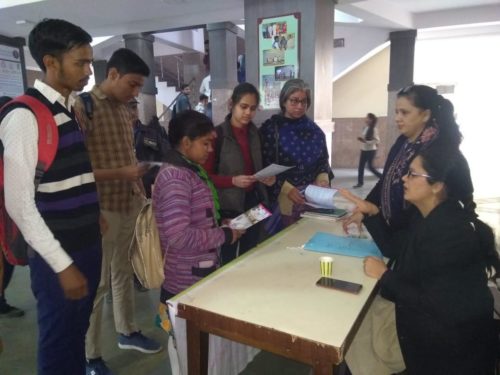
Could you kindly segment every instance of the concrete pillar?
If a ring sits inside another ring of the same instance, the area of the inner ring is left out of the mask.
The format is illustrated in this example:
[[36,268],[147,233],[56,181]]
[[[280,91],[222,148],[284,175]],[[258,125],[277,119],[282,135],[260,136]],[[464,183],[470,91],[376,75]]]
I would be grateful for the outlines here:
[[210,71],[211,77],[212,115],[214,124],[218,124],[223,121],[228,112],[228,101],[234,88],[238,84],[237,77],[237,26],[229,22],[221,22],[219,23],[207,24],[207,30],[209,38]]
[[153,48],[154,36],[144,33],[138,33],[136,34],[127,34],[123,36],[125,43],[125,47],[133,51],[141,57],[146,63],[150,69],[150,75],[146,78],[145,83],[139,96],[139,118],[144,123],[148,123],[152,116],[156,116],[156,98],[157,90],[155,84],[155,78],[154,74],[155,70],[154,59],[154,50]]
[[387,134],[386,141],[388,145],[392,145],[400,134],[399,130],[394,126],[395,120],[395,106],[397,93],[400,89],[409,85],[413,84],[414,70],[414,61],[415,45],[417,30],[408,30],[404,31],[390,32],[390,56],[389,79],[388,89]]
[[[334,21],[334,0],[245,0],[245,35],[246,57],[246,80],[259,88],[259,63],[258,59],[259,53],[258,47],[259,33],[258,26],[260,18],[269,18],[296,13],[300,14],[299,29],[299,71],[298,76],[310,85],[312,93],[312,104],[307,114],[324,130],[328,142],[330,152],[331,136],[333,131],[332,114],[333,31]],[[280,109],[260,111],[255,120],[257,125]]]

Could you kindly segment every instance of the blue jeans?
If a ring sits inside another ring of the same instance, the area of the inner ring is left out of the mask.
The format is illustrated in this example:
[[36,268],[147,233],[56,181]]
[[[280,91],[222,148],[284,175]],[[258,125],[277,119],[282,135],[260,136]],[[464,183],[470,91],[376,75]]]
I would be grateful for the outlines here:
[[87,278],[89,294],[84,298],[79,300],[70,300],[65,298],[57,275],[41,257],[36,253],[29,260],[31,279],[31,287],[37,302],[38,325],[39,331],[38,344],[37,375],[85,374],[85,337],[89,324],[89,319],[92,309],[95,295],[100,278],[102,253],[100,243],[93,248],[70,253],[75,265],[83,274]]

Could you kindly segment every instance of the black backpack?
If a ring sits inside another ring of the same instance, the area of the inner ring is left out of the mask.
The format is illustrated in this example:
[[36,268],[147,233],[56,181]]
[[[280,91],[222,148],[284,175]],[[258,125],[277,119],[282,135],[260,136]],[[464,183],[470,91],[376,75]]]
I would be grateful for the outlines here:
[[[167,133],[164,128],[160,125],[158,117],[154,116],[153,117],[148,125],[139,124],[134,131],[136,158],[137,156],[138,161],[157,161],[161,162],[166,160],[167,151],[171,148]],[[142,178],[147,198],[151,198],[151,189],[160,168],[158,166],[154,166],[148,170],[148,171]]]
[[153,117],[148,125],[139,124],[134,131],[136,156],[139,161],[164,161],[166,156],[167,151],[171,148],[167,134],[164,128],[160,125],[158,117],[154,116]]

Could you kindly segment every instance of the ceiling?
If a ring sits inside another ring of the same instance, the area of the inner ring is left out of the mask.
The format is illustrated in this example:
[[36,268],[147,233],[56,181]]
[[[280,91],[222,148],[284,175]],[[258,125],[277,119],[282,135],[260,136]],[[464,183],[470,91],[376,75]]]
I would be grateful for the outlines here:
[[[23,5],[2,8],[6,4],[20,2],[12,0],[0,0],[0,35],[26,37],[36,22],[44,18],[62,18],[81,26],[95,37],[141,32],[162,31],[221,21],[243,22],[244,14],[244,0],[69,0],[49,0]],[[413,28],[417,29],[460,24],[484,22],[500,22],[500,0],[338,0],[337,9],[364,20],[359,25],[366,27],[378,27],[392,30]]]

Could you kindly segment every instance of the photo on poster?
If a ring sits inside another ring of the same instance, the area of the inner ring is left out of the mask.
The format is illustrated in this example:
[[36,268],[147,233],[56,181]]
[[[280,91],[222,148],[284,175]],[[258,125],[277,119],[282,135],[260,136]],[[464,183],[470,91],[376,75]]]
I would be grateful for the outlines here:
[[286,49],[295,49],[295,35],[294,33],[290,33],[286,35],[287,41]]
[[293,65],[286,65],[282,66],[279,66],[275,67],[275,81],[286,81],[290,79],[296,78],[295,71],[295,66]]
[[281,89],[281,82],[276,82],[274,75],[265,75],[261,77],[261,82],[263,82],[263,104],[266,106],[279,107],[279,96]]
[[285,54],[283,50],[275,49],[270,49],[268,50],[264,50],[263,53],[263,64],[264,66],[268,66],[283,65],[285,62]]
[[280,36],[282,34],[286,34],[287,32],[287,23],[285,22],[275,22],[271,23],[268,23],[262,24],[261,31],[262,29],[262,37],[265,39],[272,39],[274,40],[276,36]]

